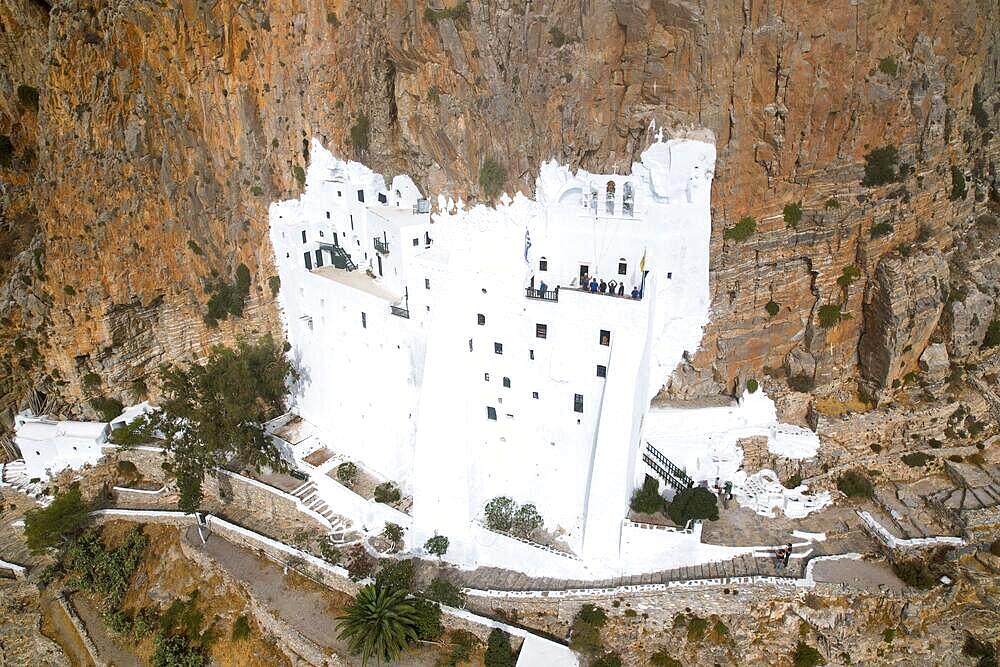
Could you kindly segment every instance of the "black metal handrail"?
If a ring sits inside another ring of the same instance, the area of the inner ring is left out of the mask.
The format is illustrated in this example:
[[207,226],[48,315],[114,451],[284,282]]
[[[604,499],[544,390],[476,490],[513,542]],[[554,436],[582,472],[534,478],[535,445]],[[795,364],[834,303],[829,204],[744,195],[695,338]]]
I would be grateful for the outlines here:
[[530,287],[525,288],[525,293],[527,298],[558,302],[558,287],[554,290],[542,290]]
[[692,487],[693,482],[686,472],[668,459],[656,448],[647,442],[646,445],[646,452],[643,453],[643,461],[653,469],[663,480],[669,484],[677,491],[682,491]]
[[410,315],[408,309],[400,306],[390,305],[390,310],[391,314],[404,318],[409,319]]
[[374,245],[375,250],[381,254],[385,255],[389,255],[389,245],[386,241],[376,238],[373,239]]

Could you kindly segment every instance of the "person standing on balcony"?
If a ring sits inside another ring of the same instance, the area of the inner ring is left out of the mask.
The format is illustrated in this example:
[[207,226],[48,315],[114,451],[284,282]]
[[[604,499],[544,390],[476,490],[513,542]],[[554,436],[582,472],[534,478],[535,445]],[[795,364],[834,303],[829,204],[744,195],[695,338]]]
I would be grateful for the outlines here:
[[601,294],[605,294],[607,290],[607,283],[602,279],[600,282],[599,287],[599,291]]
[[633,285],[633,288],[631,292],[631,298],[635,300],[639,299],[639,291],[637,287]]
[[618,296],[623,298],[624,294],[624,282],[620,282],[618,286]]
[[544,280],[540,280],[539,285],[539,289],[538,289],[540,297],[544,297],[547,290],[547,286]]
[[599,286],[597,281],[596,278],[592,278],[589,285],[590,287],[590,291],[595,294],[598,290],[598,286]]

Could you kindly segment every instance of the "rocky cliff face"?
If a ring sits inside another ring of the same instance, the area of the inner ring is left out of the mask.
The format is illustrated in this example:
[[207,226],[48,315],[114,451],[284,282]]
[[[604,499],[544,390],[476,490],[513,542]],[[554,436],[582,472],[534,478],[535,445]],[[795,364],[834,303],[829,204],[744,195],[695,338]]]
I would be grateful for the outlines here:
[[[5,340],[0,392],[7,410],[29,386],[47,387],[74,403],[86,394],[128,399],[154,384],[148,380],[158,363],[202,354],[211,343],[279,327],[267,279],[273,274],[266,231],[266,205],[300,187],[295,174],[308,160],[308,139],[319,136],[329,146],[389,174],[409,172],[428,190],[476,196],[478,171],[485,157],[505,165],[508,188],[530,191],[540,159],[554,158],[599,172],[626,168],[648,142],[653,120],[676,131],[706,127],[715,134],[719,155],[713,198],[713,318],[700,349],[674,377],[668,390],[679,396],[727,391],[752,375],[790,373],[798,384],[823,385],[856,377],[862,332],[885,332],[898,325],[879,304],[889,283],[925,269],[918,261],[903,262],[891,276],[882,256],[903,244],[919,244],[921,252],[951,263],[992,200],[995,206],[1000,12],[996,0],[836,3],[716,0],[479,0],[430,6],[414,0],[0,0],[0,134],[12,138],[13,166],[0,166],[4,186],[4,233],[19,239],[3,249]],[[952,354],[964,355],[976,349],[995,315],[996,295],[945,307]],[[245,314],[211,328],[204,323],[206,288],[245,264],[253,277]],[[894,365],[907,344],[905,368],[916,362],[935,316],[922,323],[919,335],[865,335],[865,357],[890,359]],[[863,156],[890,143],[899,151],[892,183],[865,188]],[[744,241],[725,240],[724,229],[753,215],[757,231]],[[17,100],[22,83],[39,89],[38,112]],[[831,304],[848,316],[822,326],[818,310]],[[868,373],[866,377],[890,388],[899,371]],[[996,271],[988,256],[970,269],[982,277]]]

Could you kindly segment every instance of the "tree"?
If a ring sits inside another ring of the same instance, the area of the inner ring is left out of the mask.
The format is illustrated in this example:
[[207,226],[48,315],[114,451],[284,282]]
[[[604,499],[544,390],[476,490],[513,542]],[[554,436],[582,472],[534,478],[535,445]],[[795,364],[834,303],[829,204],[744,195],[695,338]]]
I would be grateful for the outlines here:
[[874,490],[872,483],[861,471],[849,470],[842,474],[837,481],[837,488],[848,497],[856,497],[869,498],[873,496]]
[[40,553],[52,548],[61,546],[81,533],[89,517],[89,506],[83,501],[79,488],[75,485],[67,491],[58,495],[47,507],[26,512],[24,531],[28,548],[34,553]]
[[433,601],[417,598],[412,598],[408,601],[413,606],[417,613],[417,624],[416,626],[418,638],[422,641],[433,641],[440,637],[444,630],[441,621],[441,610],[440,605]]
[[379,570],[375,577],[375,583],[377,586],[391,590],[401,590],[405,592],[409,592],[413,590],[414,584],[414,567],[412,559],[397,561],[389,561]]
[[428,539],[425,543],[424,548],[429,553],[440,558],[442,556],[447,552],[449,545],[449,539],[444,536],[437,535]]
[[801,201],[788,204],[783,207],[783,218],[787,226],[791,228],[796,229],[803,216]]
[[128,448],[144,444],[150,441],[153,437],[153,425],[148,415],[141,415],[125,425],[118,427],[111,431],[108,439],[111,443],[124,448]]
[[793,665],[796,667],[817,667],[826,663],[824,659],[817,649],[801,641],[799,641],[792,656]]
[[511,532],[514,534],[524,538],[528,538],[536,530],[542,527],[544,522],[542,517],[537,510],[534,504],[527,503],[519,507],[512,519]]
[[668,505],[667,512],[673,522],[679,526],[683,526],[693,520],[718,520],[717,498],[711,491],[702,487],[692,487],[678,493]]
[[367,578],[374,574],[377,563],[376,559],[367,552],[363,545],[357,544],[352,547],[347,551],[345,567],[348,571],[350,578],[355,581]]
[[488,637],[484,663],[486,667],[513,667],[515,664],[515,658],[513,650],[511,646],[509,635],[498,628],[494,628]]
[[589,603],[583,605],[574,617],[570,637],[570,649],[593,657],[603,651],[603,644],[600,632],[601,628],[607,621],[606,612],[601,608]]
[[387,522],[384,527],[382,535],[390,544],[390,552],[394,553],[400,551],[404,544],[403,535],[403,528],[399,525],[391,522]]
[[881,185],[898,180],[897,166],[898,160],[898,152],[895,146],[889,145],[873,150],[864,156],[866,161],[862,185],[868,187]]
[[358,471],[357,465],[353,462],[347,461],[337,466],[336,473],[337,479],[339,481],[347,486],[351,486],[357,477]]
[[453,607],[462,607],[465,603],[465,596],[458,587],[448,580],[437,575],[431,582],[424,594],[427,598],[434,600],[442,604]]
[[659,481],[655,478],[647,476],[643,482],[643,486],[634,493],[630,506],[634,512],[650,514],[664,510],[665,502],[659,491]]
[[723,233],[724,240],[733,240],[739,242],[745,241],[756,232],[756,220],[751,216],[746,216],[733,226],[724,228]]
[[513,518],[516,506],[515,502],[511,498],[504,496],[500,496],[494,498],[488,502],[485,508],[485,514],[486,524],[489,529],[503,532],[507,532],[511,529],[513,522]]
[[479,176],[479,184],[487,198],[491,199],[499,195],[506,181],[507,176],[505,168],[497,161],[491,158],[487,158],[483,163],[480,169]]
[[202,498],[202,483],[207,472],[232,460],[259,469],[264,465],[282,470],[285,466],[277,449],[264,431],[263,424],[271,416],[283,412],[287,383],[297,376],[281,348],[268,336],[252,344],[241,342],[235,350],[222,346],[214,346],[206,363],[161,368],[163,399],[154,424],[164,435],[164,452],[171,459],[163,465],[176,479],[180,493],[179,508],[191,512],[198,507]]
[[387,481],[376,486],[374,490],[374,500],[379,503],[390,504],[400,501],[401,496],[399,488],[392,481]]
[[418,613],[406,596],[405,591],[393,590],[371,584],[362,588],[342,616],[338,617],[338,638],[348,643],[352,653],[361,655],[362,665],[367,665],[371,658],[391,662],[406,648],[409,643],[418,639]]

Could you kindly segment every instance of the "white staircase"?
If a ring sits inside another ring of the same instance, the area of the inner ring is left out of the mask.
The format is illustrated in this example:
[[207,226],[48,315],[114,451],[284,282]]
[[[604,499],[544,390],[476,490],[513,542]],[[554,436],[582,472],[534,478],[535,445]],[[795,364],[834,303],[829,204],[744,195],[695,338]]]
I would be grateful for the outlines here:
[[30,497],[43,506],[50,504],[53,498],[43,493],[45,486],[41,481],[33,482],[29,480],[25,462],[21,459],[5,463],[0,463],[0,487],[9,487]]
[[328,521],[331,527],[330,538],[335,545],[348,543],[355,540],[351,521],[333,512],[321,497],[315,484],[311,480],[304,483],[292,491],[292,495],[300,499],[305,507],[321,516]]

